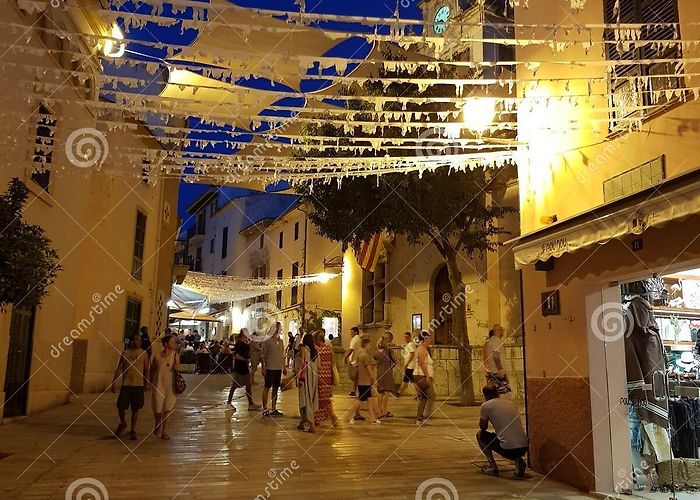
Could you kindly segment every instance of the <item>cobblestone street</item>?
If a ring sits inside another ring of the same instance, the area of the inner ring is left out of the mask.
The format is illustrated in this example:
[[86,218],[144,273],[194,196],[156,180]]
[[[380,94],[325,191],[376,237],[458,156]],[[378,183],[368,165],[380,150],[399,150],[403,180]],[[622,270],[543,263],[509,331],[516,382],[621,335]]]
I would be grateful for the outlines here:
[[[389,402],[395,417],[377,426],[362,422],[333,429],[324,426],[316,435],[296,431],[296,390],[281,394],[280,407],[285,417],[265,418],[248,410],[244,399],[236,399],[237,413],[225,408],[227,376],[188,376],[188,393],[180,397],[170,431],[173,440],[165,442],[145,433],[153,421],[148,402],[141,416],[139,441],[119,441],[110,433],[116,423],[113,394],[87,395],[67,405],[0,427],[0,453],[9,455],[0,460],[0,498],[63,498],[72,482],[83,478],[82,485],[90,485],[89,477],[103,483],[110,498],[205,498],[318,498],[331,499],[390,498],[413,499],[424,481],[423,498],[437,488],[454,486],[462,499],[527,498],[533,500],[565,499],[574,500],[591,498],[536,474],[526,481],[511,479],[511,467],[503,462],[501,479],[479,474],[481,460],[473,439],[478,424],[476,408],[460,408],[439,402],[436,417],[425,427],[417,428],[412,417],[415,402],[411,396]],[[345,394],[334,397],[338,413],[347,409],[351,400]],[[256,385],[256,401],[260,400],[260,385]]]

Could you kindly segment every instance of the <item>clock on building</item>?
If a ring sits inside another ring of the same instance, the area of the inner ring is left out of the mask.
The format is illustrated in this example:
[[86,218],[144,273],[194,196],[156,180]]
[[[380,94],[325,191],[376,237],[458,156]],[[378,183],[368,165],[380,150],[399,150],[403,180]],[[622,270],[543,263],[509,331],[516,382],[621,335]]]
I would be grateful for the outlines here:
[[440,35],[444,34],[447,29],[449,20],[451,16],[451,9],[450,5],[444,5],[439,7],[435,14],[434,19],[434,23],[433,28],[435,35]]

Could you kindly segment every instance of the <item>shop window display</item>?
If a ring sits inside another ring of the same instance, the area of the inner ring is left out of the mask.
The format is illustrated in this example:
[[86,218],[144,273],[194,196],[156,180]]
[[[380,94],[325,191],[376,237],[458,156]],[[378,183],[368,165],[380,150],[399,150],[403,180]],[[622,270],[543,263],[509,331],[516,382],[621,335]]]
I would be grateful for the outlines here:
[[622,298],[628,324],[625,345],[627,380],[627,400],[633,465],[634,493],[647,498],[669,498],[660,492],[674,491],[700,495],[700,341],[698,333],[700,329],[700,269],[682,273],[621,285]]

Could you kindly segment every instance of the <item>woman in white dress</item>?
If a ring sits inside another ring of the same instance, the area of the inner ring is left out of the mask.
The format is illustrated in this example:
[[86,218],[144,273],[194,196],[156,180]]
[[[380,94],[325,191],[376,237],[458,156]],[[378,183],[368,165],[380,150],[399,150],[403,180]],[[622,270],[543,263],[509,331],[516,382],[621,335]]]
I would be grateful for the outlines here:
[[166,426],[167,420],[174,409],[177,398],[174,388],[175,371],[179,371],[180,367],[180,363],[179,354],[176,352],[177,346],[176,336],[172,335],[165,335],[161,341],[164,348],[160,353],[154,354],[151,366],[151,374],[150,378],[153,389],[152,394],[152,406],[155,418],[155,422],[154,435],[159,436],[165,440],[171,439],[166,433]]

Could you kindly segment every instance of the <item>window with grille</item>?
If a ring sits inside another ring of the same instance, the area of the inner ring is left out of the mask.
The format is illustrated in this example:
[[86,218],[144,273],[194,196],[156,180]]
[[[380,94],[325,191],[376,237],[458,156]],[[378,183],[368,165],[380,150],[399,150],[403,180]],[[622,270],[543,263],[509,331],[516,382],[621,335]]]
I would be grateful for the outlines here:
[[124,330],[125,340],[127,340],[134,334],[139,332],[141,317],[141,312],[142,304],[140,300],[133,298],[127,298],[127,304],[125,320],[125,328]]
[[682,57],[681,43],[663,43],[680,39],[680,33],[678,11],[678,0],[619,0],[619,13],[616,9],[616,0],[605,0],[605,22],[613,25],[629,23],[634,24],[644,24],[638,37],[649,44],[631,43],[618,36],[619,30],[614,27],[604,31],[607,60],[619,61],[610,71],[611,115],[611,131],[628,128],[630,118],[639,119],[650,114],[652,105],[656,108],[670,103],[664,90],[683,88],[684,84],[682,76],[667,76],[678,74],[677,68],[679,63],[675,61]]
[[363,278],[362,317],[363,324],[381,323],[385,321],[386,317],[385,311],[386,295],[386,263],[378,263],[374,272],[363,270]]
[[50,178],[50,171],[54,144],[55,128],[57,123],[57,119],[50,109],[43,104],[39,105],[38,111],[35,140],[35,146],[33,158],[33,169],[31,179],[45,191],[49,192]]
[[135,239],[132,266],[132,276],[138,279],[142,279],[142,272],[146,234],[146,226],[147,216],[140,211],[137,211],[135,234]]
[[665,157],[661,156],[653,160],[606,180],[603,184],[604,196],[604,201],[609,202],[626,197],[661,183],[665,178]]

